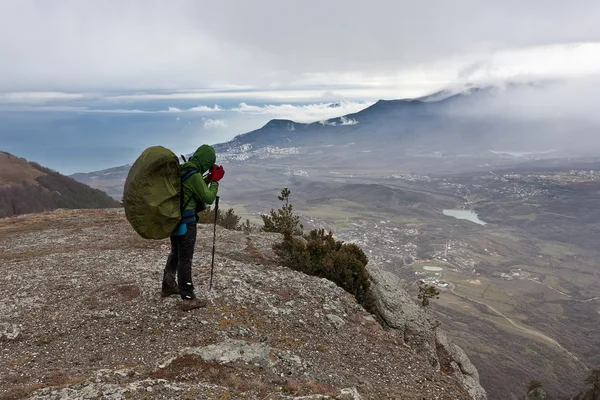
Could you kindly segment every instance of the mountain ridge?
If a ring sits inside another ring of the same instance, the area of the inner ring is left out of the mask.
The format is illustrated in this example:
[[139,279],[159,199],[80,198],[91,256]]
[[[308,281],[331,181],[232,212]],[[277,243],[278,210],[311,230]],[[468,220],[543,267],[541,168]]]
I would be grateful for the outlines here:
[[30,162],[6,152],[0,152],[0,217],[26,213],[32,213],[53,210],[59,208],[101,208],[118,206],[118,202],[111,198],[105,193],[76,180],[44,167],[34,162]]

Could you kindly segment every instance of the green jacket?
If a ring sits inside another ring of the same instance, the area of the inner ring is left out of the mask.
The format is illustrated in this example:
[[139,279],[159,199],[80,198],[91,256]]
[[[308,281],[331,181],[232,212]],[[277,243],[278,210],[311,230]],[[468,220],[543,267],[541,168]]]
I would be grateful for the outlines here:
[[214,148],[208,145],[201,145],[188,161],[181,166],[181,176],[185,175],[185,170],[191,168],[197,169],[198,173],[194,174],[183,183],[183,203],[184,205],[190,200],[185,210],[196,209],[197,198],[208,205],[213,203],[218,191],[218,183],[214,182],[207,184],[203,178],[203,174],[211,169],[216,161],[216,154]]

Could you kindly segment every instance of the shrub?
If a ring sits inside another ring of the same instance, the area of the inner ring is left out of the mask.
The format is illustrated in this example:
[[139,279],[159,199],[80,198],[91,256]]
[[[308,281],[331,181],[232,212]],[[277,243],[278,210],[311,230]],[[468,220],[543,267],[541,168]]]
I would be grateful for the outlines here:
[[265,225],[262,230],[268,232],[280,232],[285,236],[282,242],[274,245],[274,249],[282,264],[292,269],[317,277],[328,279],[354,296],[359,304],[379,318],[370,288],[370,282],[366,267],[368,260],[364,252],[356,244],[347,244],[333,238],[332,232],[326,233],[324,229],[310,231],[308,235],[303,234],[303,227],[299,222],[299,217],[293,214],[293,207],[289,202],[290,189],[284,188],[278,198],[284,205],[277,211],[271,210],[270,214],[261,216]]
[[[223,213],[220,209],[217,212],[217,224],[227,229],[234,230],[241,230],[242,226],[238,224],[242,217],[235,214],[234,208],[230,208]],[[203,224],[214,224],[215,213],[214,209],[211,208],[211,206],[207,206],[206,210],[198,214],[198,223]]]
[[439,291],[433,286],[429,285],[419,282],[419,290],[418,297],[421,301],[422,306],[427,307],[430,303],[430,299],[434,298],[439,299]]
[[268,215],[261,215],[264,225],[262,229],[265,232],[272,232],[285,233],[289,231],[294,235],[302,235],[303,226],[299,223],[300,217],[293,214],[293,206],[289,202],[289,196],[291,192],[288,188],[284,188],[281,193],[277,198],[285,204],[282,207],[276,211],[272,209]]
[[530,392],[536,389],[541,388],[542,388],[542,384],[540,381],[536,380],[531,380],[528,387],[528,392]]
[[255,225],[251,224],[249,219],[246,219],[245,223],[240,225],[240,229],[245,232],[249,233],[254,231],[257,229]]
[[222,214],[219,212],[218,222],[217,223],[227,229],[238,230],[242,228],[238,226],[241,219],[241,216],[236,215],[233,208],[229,208],[226,212]]
[[357,246],[353,244],[346,244],[333,238],[332,233],[326,234],[324,230],[314,230],[301,238],[288,232],[285,233],[283,242],[274,246],[275,251],[285,266],[318,277],[328,279],[355,297],[358,303],[371,313],[377,314],[370,288],[370,282],[366,267],[368,260],[363,251]]

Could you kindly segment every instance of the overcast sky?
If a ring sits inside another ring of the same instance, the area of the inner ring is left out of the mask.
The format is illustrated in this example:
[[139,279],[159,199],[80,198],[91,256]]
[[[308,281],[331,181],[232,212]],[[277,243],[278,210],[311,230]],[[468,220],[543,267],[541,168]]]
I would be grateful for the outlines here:
[[[580,88],[590,88],[588,82],[600,82],[600,1],[594,0],[409,0],[227,0],[217,1],[187,0],[0,0],[0,148],[41,162],[61,171],[92,170],[131,161],[143,147],[160,142],[179,151],[193,150],[197,143],[217,143],[257,128],[273,117],[312,122],[355,112],[380,99],[418,97],[444,88],[511,81],[577,81]],[[587,90],[585,100],[592,96],[594,107],[597,90]],[[578,92],[570,94],[574,100],[583,101]],[[329,107],[331,102],[339,102],[339,107]]]
[[[204,89],[211,91],[251,90],[263,93],[264,98],[309,100],[326,96],[376,98],[415,95],[458,82],[487,80],[561,78],[598,73],[600,64],[600,1],[527,0],[384,1],[344,0],[235,0],[227,1],[175,0],[71,0],[0,0],[0,92],[13,92],[13,101],[20,99],[14,92],[112,93]],[[39,94],[47,100],[53,93]]]

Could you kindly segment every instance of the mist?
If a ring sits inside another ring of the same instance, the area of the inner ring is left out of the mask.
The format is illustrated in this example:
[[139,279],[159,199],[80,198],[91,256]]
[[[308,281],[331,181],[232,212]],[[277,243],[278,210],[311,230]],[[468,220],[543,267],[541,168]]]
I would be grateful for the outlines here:
[[567,81],[558,81],[524,84],[506,84],[493,86],[482,90],[472,89],[464,92],[465,96],[459,101],[444,100],[443,116],[450,119],[463,119],[482,124],[513,143],[517,147],[522,143],[523,149],[514,148],[514,150],[535,150],[544,151],[553,150],[590,155],[600,150],[600,116],[597,111],[597,96],[600,90],[600,79],[578,79]]

